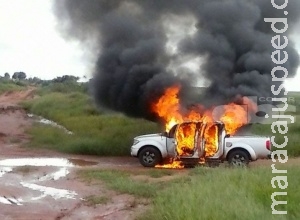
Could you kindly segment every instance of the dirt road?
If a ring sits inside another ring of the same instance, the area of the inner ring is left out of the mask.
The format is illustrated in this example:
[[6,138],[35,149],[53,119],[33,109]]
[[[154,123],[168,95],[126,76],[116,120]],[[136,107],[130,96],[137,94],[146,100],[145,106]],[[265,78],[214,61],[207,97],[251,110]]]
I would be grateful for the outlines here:
[[[25,134],[25,130],[33,123],[32,119],[26,113],[18,104],[22,100],[33,98],[33,87],[25,91],[4,93],[0,97],[0,144],[1,148],[0,161],[0,219],[26,219],[30,220],[39,219],[132,219],[134,214],[139,212],[140,206],[132,207],[131,205],[134,201],[134,197],[127,195],[120,195],[108,190],[104,187],[99,186],[89,185],[76,177],[76,171],[80,169],[84,169],[88,167],[99,167],[103,168],[116,167],[140,167],[134,158],[106,158],[68,155],[50,151],[24,148],[22,145],[27,142],[29,137]],[[92,195],[104,195],[111,198],[110,202],[106,204],[94,206],[88,206],[84,199]]]

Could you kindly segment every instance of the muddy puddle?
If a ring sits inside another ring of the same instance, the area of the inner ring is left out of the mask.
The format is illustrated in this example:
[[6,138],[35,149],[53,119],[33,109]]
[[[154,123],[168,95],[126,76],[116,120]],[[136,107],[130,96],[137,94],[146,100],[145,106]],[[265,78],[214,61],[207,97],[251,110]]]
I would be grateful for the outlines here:
[[[88,161],[80,159],[76,159],[56,158],[14,158],[12,159],[6,159],[0,160],[0,166],[5,167],[27,166],[46,166],[61,167],[90,166],[95,165],[98,163],[93,161]],[[0,170],[0,178],[3,171],[4,172],[5,172],[2,167]]]
[[18,199],[12,197],[0,196],[0,203],[8,205],[22,205],[23,200],[22,202],[22,200],[18,200]]
[[[72,168],[77,167],[90,166],[98,164],[97,162],[79,159],[55,158],[11,158],[0,160],[0,184],[2,191],[13,187],[17,189],[23,189],[22,191],[26,192],[24,196],[8,196],[0,195],[0,204],[11,205],[16,205],[20,206],[37,200],[41,200],[45,198],[51,198],[55,200],[68,199],[76,199],[78,196],[77,192],[64,188],[60,188],[62,187],[60,180],[65,181]],[[27,176],[20,178],[19,171],[17,173],[18,167],[36,167],[35,173],[32,175],[28,174]],[[53,187],[53,183],[56,183],[57,187]]]

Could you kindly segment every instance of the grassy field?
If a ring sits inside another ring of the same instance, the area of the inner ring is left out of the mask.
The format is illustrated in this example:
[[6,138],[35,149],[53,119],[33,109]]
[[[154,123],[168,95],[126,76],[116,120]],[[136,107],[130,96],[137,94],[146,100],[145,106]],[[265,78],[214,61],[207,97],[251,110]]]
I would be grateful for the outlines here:
[[0,94],[3,94],[1,93],[17,90],[21,90],[26,88],[26,85],[21,82],[17,81],[18,82],[11,81],[13,80],[0,79]]
[[48,86],[39,90],[40,98],[33,100],[24,102],[23,105],[27,111],[54,121],[74,133],[71,135],[57,128],[37,123],[33,128],[29,130],[29,134],[33,137],[29,145],[33,147],[44,147],[65,152],[77,154],[106,155],[104,156],[115,155],[129,155],[130,151],[130,147],[135,136],[151,132],[156,132],[160,130],[156,124],[140,119],[132,119],[116,113],[105,114],[94,107],[93,101],[87,93],[83,92],[83,87],[77,86],[72,89],[63,85],[55,85],[51,87]]
[[[108,155],[129,155],[129,149],[132,143],[133,137],[144,134],[160,132],[161,128],[157,125],[151,122],[140,119],[134,119],[123,116],[125,115],[114,113],[105,113],[97,109],[93,103],[93,101],[87,92],[88,88],[86,84],[82,84],[74,83],[70,84],[60,83],[53,83],[41,87],[37,92],[40,96],[40,98],[23,103],[23,106],[30,112],[54,121],[72,131],[74,135],[68,135],[57,128],[45,125],[37,124],[29,131],[33,138],[29,146],[38,147],[44,147],[70,153],[81,154]],[[287,135],[290,140],[287,147],[289,156],[300,156],[300,150],[299,146],[300,138],[298,134],[300,130],[300,123],[289,124],[289,131]],[[257,124],[252,126],[252,132],[256,134],[269,136],[273,135],[270,124]],[[300,109],[300,93],[290,93],[290,103],[296,106],[297,112],[292,114],[298,117]],[[283,135],[276,133],[276,143],[284,143]]]
[[[173,170],[168,173],[163,173],[165,170],[158,170],[148,169],[143,172],[134,173],[129,171],[99,170],[80,171],[79,175],[87,181],[95,180],[106,183],[107,187],[121,193],[134,195],[137,199],[142,198],[150,199],[150,209],[145,213],[138,217],[139,220],[148,220],[152,219],[163,220],[178,220],[185,219],[189,220],[200,219],[210,220],[219,219],[243,219],[247,220],[266,219],[266,220],[277,219],[295,220],[300,218],[300,213],[298,210],[298,201],[300,201],[300,192],[298,189],[298,183],[300,180],[300,171],[297,166],[285,165],[280,167],[288,170],[288,197],[281,197],[282,200],[288,200],[288,205],[277,206],[276,210],[287,210],[289,215],[271,215],[271,194],[282,190],[272,188],[271,179],[275,176],[271,171],[270,167],[265,167],[245,169],[213,168],[205,168],[201,167],[186,171],[179,171]],[[148,175],[148,180],[137,180],[137,175]],[[173,179],[168,181],[162,178],[173,174]],[[153,172],[159,173],[153,182]]]

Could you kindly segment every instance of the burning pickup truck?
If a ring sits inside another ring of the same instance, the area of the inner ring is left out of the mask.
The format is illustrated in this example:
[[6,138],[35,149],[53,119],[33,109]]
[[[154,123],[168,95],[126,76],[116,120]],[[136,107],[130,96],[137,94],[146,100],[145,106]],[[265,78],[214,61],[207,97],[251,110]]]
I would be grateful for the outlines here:
[[[264,158],[270,158],[271,152],[271,143],[269,137],[255,136],[231,136],[226,133],[225,127],[222,122],[210,122],[206,123],[202,122],[183,122],[172,127],[169,132],[165,132],[160,134],[152,134],[135,137],[131,150],[131,156],[138,157],[141,164],[146,167],[155,167],[182,168],[188,166],[194,166],[199,163],[204,163],[213,161],[217,163],[227,161],[232,165],[237,166],[246,165],[251,161]],[[169,161],[168,164],[164,162]]]

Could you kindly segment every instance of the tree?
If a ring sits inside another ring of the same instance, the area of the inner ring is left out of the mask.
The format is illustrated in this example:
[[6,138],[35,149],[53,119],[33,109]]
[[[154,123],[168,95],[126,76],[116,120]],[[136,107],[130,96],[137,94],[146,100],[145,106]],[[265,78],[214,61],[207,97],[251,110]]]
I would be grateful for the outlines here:
[[15,72],[12,77],[14,79],[22,80],[26,79],[26,73],[22,72]]
[[63,75],[62,77],[58,77],[54,79],[53,78],[53,82],[63,83],[72,82],[77,82],[79,79],[80,78],[75,76],[69,75]]
[[5,80],[6,79],[10,79],[10,74],[6,72],[4,75]]
[[43,82],[42,81],[41,79],[37,77],[32,77],[34,78],[31,77],[27,79],[30,83],[38,84]]

